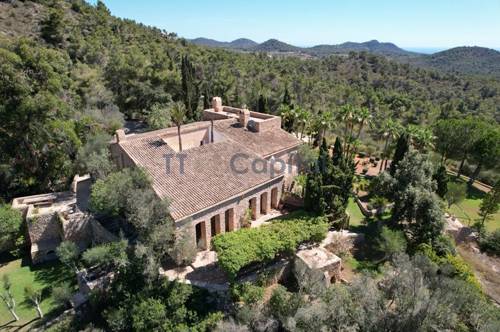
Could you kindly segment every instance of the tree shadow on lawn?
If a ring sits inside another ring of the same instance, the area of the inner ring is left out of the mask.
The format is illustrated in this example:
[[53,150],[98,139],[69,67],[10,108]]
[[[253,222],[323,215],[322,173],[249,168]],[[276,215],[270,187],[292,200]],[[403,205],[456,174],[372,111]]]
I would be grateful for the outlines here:
[[73,273],[68,268],[58,261],[54,261],[35,265],[30,267],[30,270],[34,273],[34,277],[35,281],[45,285],[52,286],[56,286],[64,282],[72,281],[75,277]]
[[[482,191],[472,186],[467,186],[467,190],[466,197],[468,199],[478,200],[482,199],[485,195],[486,194]],[[449,182],[457,183],[462,184],[467,184],[467,181],[466,181],[462,179],[457,179],[456,177],[450,179]]]
[[352,266],[356,272],[366,271],[378,273],[379,271],[379,266],[383,265],[383,254],[379,253],[375,248],[375,242],[382,227],[387,219],[387,215],[380,220],[380,221],[374,218],[367,218],[366,216],[361,225],[351,226],[350,231],[357,233],[361,233],[365,235],[364,241],[355,245],[352,251],[352,258],[356,261],[356,266]]

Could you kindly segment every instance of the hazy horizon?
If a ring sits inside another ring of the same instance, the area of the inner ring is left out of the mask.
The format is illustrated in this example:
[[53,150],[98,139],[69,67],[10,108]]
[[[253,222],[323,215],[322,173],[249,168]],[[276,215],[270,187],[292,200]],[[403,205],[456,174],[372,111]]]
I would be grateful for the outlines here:
[[500,1],[494,0],[475,1],[471,0],[422,0],[418,2],[403,2],[396,0],[383,0],[375,2],[366,0],[344,1],[334,1],[320,0],[312,3],[304,0],[274,1],[257,0],[242,3],[229,0],[207,1],[191,1],[171,0],[167,2],[158,0],[145,0],[140,2],[127,0],[104,0],[113,15],[134,20],[144,24],[157,27],[189,39],[203,37],[223,41],[230,41],[242,36],[260,42],[272,38],[294,45],[338,44],[347,41],[360,42],[376,39],[380,41],[391,42],[405,49],[419,49],[426,50],[447,49],[459,46],[477,46],[500,49],[500,35],[493,32],[500,31],[500,21],[497,16],[500,11]]

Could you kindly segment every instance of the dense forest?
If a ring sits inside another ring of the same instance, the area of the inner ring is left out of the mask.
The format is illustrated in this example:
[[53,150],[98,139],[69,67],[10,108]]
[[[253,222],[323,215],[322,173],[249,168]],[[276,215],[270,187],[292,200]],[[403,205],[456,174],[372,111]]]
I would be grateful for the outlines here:
[[375,127],[389,117],[405,124],[428,126],[442,118],[461,118],[472,115],[492,123],[500,123],[500,83],[492,79],[474,78],[425,70],[391,61],[386,58],[366,53],[350,53],[348,57],[334,56],[319,59],[273,58],[264,53],[243,54],[193,45],[171,33],[112,16],[102,1],[92,6],[83,1],[63,1],[42,0],[33,2],[29,1],[0,2],[0,74],[2,78],[0,85],[0,177],[1,197],[6,200],[16,196],[65,188],[69,179],[81,168],[81,153],[97,134],[111,134],[127,120],[144,120],[161,105],[181,100],[187,105],[189,120],[196,120],[212,96],[222,96],[224,104],[239,106],[245,104],[257,111],[278,113],[285,96],[295,105],[313,114],[334,110],[346,104],[369,109]]

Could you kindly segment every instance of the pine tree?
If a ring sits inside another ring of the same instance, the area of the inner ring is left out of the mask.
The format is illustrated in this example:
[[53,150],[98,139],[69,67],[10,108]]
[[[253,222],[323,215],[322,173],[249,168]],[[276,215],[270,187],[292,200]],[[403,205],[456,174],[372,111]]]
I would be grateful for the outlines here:
[[60,45],[64,40],[64,13],[59,5],[55,5],[50,11],[48,17],[41,22],[41,36],[46,42],[56,46]]
[[436,181],[437,185],[436,193],[442,198],[444,198],[448,190],[448,176],[445,165],[441,165],[433,176],[433,179]]
[[494,214],[499,210],[500,204],[500,180],[496,182],[496,183],[490,192],[485,195],[480,205],[479,217],[481,216],[480,223],[483,228],[485,221],[489,219]]
[[182,58],[181,64],[182,84],[182,93],[183,101],[187,111],[186,116],[189,121],[198,120],[199,116],[197,113],[198,104],[199,100],[199,88],[196,82],[195,77],[195,68],[191,63],[187,55]]
[[396,149],[390,167],[390,174],[393,175],[395,174],[397,167],[400,161],[402,161],[406,154],[409,150],[409,138],[407,134],[402,134],[399,138],[397,142]]

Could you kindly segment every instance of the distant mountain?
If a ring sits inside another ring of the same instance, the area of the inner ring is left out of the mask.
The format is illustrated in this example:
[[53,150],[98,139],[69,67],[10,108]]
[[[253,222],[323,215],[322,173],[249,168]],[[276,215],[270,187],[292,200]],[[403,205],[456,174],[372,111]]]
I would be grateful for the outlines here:
[[238,39],[231,42],[222,42],[211,39],[201,38],[197,38],[190,41],[195,44],[212,47],[220,47],[224,48],[259,52],[286,53],[294,52],[319,57],[334,54],[346,54],[352,51],[358,52],[364,51],[376,54],[391,56],[406,56],[418,54],[401,49],[392,43],[385,43],[374,40],[361,43],[349,42],[337,45],[319,45],[307,48],[299,47],[285,43],[276,39],[270,39],[260,44],[248,39]]
[[270,39],[260,44],[248,39],[241,38],[230,42],[222,42],[210,39],[202,38],[198,38],[190,41],[195,44],[212,47],[218,47],[235,50],[249,52],[262,52],[273,53],[311,57],[322,57],[337,54],[347,54],[350,52],[366,52],[384,56],[397,61],[435,70],[468,74],[494,76],[500,79],[500,52],[492,49],[477,47],[458,47],[432,54],[425,54],[408,51],[403,49],[392,43],[373,40],[361,43],[351,42],[347,42],[335,45],[318,45],[311,47],[299,47],[285,43],[276,39]]
[[239,49],[249,49],[258,45],[260,45],[258,43],[252,40],[244,38],[240,38],[240,39],[233,40],[233,41],[229,43],[230,47],[236,48]]
[[202,46],[215,47],[234,49],[246,50],[255,47],[259,44],[252,40],[244,38],[237,39],[233,41],[229,42],[223,42],[212,39],[204,38],[198,38],[190,40],[191,43]]
[[278,40],[276,39],[270,39],[258,45],[257,45],[251,49],[252,51],[265,52],[301,52],[303,49],[299,47],[294,46]]
[[446,71],[451,71],[469,74],[488,75],[500,77],[500,52],[492,49],[474,46],[475,47],[458,47],[429,55],[415,58],[409,60],[409,63],[423,67]]

